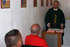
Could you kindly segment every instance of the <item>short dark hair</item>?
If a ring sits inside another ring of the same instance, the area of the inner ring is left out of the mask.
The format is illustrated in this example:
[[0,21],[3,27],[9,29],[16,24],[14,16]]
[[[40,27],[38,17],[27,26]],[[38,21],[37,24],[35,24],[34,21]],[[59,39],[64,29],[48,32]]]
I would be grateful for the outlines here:
[[36,29],[32,29],[32,27],[33,25],[31,27],[31,33],[35,34],[39,32],[37,31],[41,31],[39,30],[41,29],[39,24],[33,24],[36,25],[36,28],[35,26]]
[[59,3],[59,1],[54,1],[54,3],[57,2]]
[[[18,40],[20,39],[21,35],[19,34],[19,30],[15,29],[14,29],[10,31],[5,35],[5,42],[7,47],[11,47],[16,45]],[[14,38],[14,39],[13,40],[13,38]]]

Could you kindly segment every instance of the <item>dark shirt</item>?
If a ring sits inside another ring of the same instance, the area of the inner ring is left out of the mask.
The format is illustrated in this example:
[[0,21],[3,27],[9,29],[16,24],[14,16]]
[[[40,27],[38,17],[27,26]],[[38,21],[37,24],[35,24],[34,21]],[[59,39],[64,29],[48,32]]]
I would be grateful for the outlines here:
[[50,27],[53,28],[59,28],[60,30],[61,26],[60,27],[61,23],[63,24],[63,28],[65,28],[65,19],[64,14],[61,9],[60,10],[59,7],[57,11],[54,11],[54,8],[50,8],[52,9],[49,9],[46,15],[45,20],[46,25],[48,24],[46,23],[51,23]]

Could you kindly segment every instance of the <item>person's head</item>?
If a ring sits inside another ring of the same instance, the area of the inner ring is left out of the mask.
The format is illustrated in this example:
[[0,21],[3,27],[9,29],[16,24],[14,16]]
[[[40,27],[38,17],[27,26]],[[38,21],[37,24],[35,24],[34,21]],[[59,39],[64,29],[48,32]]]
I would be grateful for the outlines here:
[[37,35],[40,33],[40,29],[41,29],[39,24],[33,24],[31,27],[31,33]]
[[54,9],[57,9],[59,6],[59,1],[54,1],[53,5]]
[[20,30],[14,29],[10,31],[5,35],[5,42],[7,47],[21,47],[23,43],[22,41],[22,37],[19,31]]

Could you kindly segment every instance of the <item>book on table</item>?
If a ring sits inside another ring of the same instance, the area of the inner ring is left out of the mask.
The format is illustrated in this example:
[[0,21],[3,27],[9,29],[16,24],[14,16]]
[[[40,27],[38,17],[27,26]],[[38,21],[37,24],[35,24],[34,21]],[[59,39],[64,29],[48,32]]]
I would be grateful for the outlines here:
[[51,28],[46,31],[49,33],[63,33],[63,30],[61,29]]

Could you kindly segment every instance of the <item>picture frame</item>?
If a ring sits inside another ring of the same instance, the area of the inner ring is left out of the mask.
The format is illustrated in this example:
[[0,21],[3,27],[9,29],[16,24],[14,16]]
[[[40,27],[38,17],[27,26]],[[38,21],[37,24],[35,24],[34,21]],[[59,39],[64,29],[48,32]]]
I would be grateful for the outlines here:
[[46,6],[48,6],[48,0],[46,0]]
[[10,8],[10,0],[1,0],[1,8]]
[[27,6],[27,0],[21,0],[21,8],[23,8]]
[[41,0],[41,7],[45,6],[44,5],[44,0]]
[[33,0],[33,6],[36,7],[37,7],[37,0]]
[[52,0],[50,0],[50,6],[52,6]]

